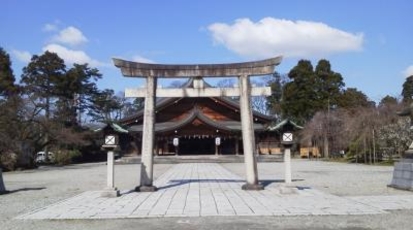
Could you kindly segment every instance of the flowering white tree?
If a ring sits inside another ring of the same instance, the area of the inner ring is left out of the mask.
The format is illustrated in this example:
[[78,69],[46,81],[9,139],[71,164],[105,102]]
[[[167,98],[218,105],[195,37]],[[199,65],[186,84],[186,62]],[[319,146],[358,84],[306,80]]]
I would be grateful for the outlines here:
[[397,154],[401,155],[409,146],[412,140],[413,134],[412,136],[413,130],[410,130],[409,118],[401,117],[396,122],[389,124],[383,126],[378,129],[377,134],[378,143],[381,149],[393,150],[394,151],[389,153],[391,158],[391,155]]

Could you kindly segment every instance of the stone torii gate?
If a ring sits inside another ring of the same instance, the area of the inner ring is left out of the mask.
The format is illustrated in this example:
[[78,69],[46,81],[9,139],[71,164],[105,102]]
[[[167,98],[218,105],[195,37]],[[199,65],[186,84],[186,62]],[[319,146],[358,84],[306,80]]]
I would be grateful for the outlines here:
[[[126,77],[135,77],[146,78],[146,87],[141,89],[125,89],[125,97],[145,97],[144,105],[141,166],[140,185],[135,189],[138,191],[156,191],[157,188],[153,185],[153,160],[155,112],[155,105],[156,97],[207,97],[240,96],[240,105],[244,158],[246,169],[246,183],[241,188],[245,190],[260,190],[264,188],[258,181],[258,174],[257,169],[255,141],[251,103],[251,96],[271,95],[271,87],[251,87],[249,76],[256,76],[273,74],[275,66],[281,63],[282,58],[281,56],[260,61],[225,64],[176,65],[154,64],[134,62],[114,58],[113,61],[115,66],[121,69],[122,74]],[[238,87],[230,88],[204,88],[202,77],[238,77]],[[167,89],[157,88],[157,78],[194,78],[193,88],[183,88]]]

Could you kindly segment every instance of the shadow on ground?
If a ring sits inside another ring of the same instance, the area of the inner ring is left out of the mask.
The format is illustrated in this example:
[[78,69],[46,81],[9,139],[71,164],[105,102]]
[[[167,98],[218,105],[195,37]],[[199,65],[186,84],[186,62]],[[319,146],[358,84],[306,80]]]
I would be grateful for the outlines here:
[[[180,186],[191,183],[244,183],[245,181],[246,180],[236,179],[183,179],[181,180],[170,180],[168,185],[158,187],[158,190],[166,189],[174,187]],[[277,180],[262,180],[258,181],[264,186],[264,188],[274,183],[283,183],[286,181],[284,180],[279,180],[275,179]],[[303,181],[303,179],[293,179],[292,182],[299,181]]]
[[30,191],[43,190],[47,188],[45,187],[29,187],[27,188],[23,188],[12,190],[7,190],[3,195],[15,193],[19,192]]

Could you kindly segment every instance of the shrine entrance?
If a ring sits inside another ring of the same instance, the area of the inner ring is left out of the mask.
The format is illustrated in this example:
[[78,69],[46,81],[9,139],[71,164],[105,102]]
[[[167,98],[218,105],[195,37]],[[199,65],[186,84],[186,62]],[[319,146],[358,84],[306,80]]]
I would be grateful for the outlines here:
[[[269,75],[273,74],[275,66],[281,63],[281,57],[277,57],[260,61],[240,63],[222,64],[182,65],[171,65],[153,64],[134,62],[117,59],[113,59],[115,66],[121,69],[122,74],[127,77],[138,77],[146,79],[146,87],[141,89],[125,89],[125,97],[145,97],[144,105],[142,135],[142,151],[141,164],[140,185],[135,189],[138,191],[156,191],[157,187],[153,186],[153,164],[155,131],[155,115],[156,117],[155,105],[156,97],[176,97],[180,98],[191,97],[239,97],[244,158],[246,169],[246,183],[241,188],[245,190],[260,190],[264,187],[258,183],[258,179],[254,130],[251,103],[251,96],[266,96],[271,95],[271,87],[251,87],[249,76]],[[181,88],[167,89],[157,88],[157,78],[193,78],[193,88]],[[238,87],[228,88],[206,88],[204,85],[203,77],[238,77]],[[189,143],[187,149],[194,147]]]
[[181,155],[211,155],[215,154],[215,138],[181,138],[180,141],[179,146],[179,150],[178,154]]

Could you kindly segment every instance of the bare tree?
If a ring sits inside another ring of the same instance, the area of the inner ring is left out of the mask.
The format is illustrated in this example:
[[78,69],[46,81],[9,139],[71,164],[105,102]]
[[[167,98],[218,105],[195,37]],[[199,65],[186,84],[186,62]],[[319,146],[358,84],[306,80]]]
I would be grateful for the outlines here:
[[254,110],[262,114],[268,115],[269,113],[267,107],[267,100],[265,96],[253,96],[251,101],[251,105],[253,109]]
[[185,83],[184,81],[180,80],[175,80],[171,82],[167,87],[168,88],[181,88]]
[[221,88],[231,88],[235,86],[237,87],[238,86],[236,80],[233,78],[225,78],[221,80],[216,83],[216,87]]
[[[251,105],[254,110],[266,115],[269,115],[269,112],[267,98],[266,96],[252,96],[251,101]],[[260,78],[262,79],[257,80],[253,80],[251,81],[251,85],[254,87],[263,87],[267,85],[269,81],[268,78],[264,77]]]
[[[267,114],[269,114],[267,106],[267,100],[266,96],[252,96],[251,99],[251,105],[253,109],[254,110],[263,114],[269,115]],[[233,78],[226,78],[224,79],[219,81],[216,85],[220,88],[231,88],[235,86],[236,87],[238,86],[235,79]],[[268,81],[268,78],[262,78],[260,81],[256,80],[251,80],[251,84],[253,87],[256,86],[265,86]],[[231,99],[236,100],[240,97],[231,97]]]

